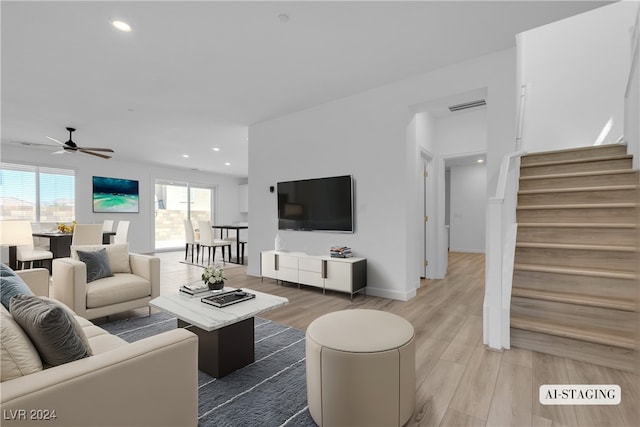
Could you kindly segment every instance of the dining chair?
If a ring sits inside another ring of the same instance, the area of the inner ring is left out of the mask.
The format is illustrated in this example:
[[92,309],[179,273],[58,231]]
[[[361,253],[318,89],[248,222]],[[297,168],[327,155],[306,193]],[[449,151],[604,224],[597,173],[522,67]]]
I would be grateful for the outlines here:
[[101,245],[103,237],[103,224],[75,224],[74,229],[72,240],[72,245]]
[[229,252],[229,260],[231,255],[231,242],[227,240],[215,239],[213,233],[210,221],[198,221],[200,236],[200,246],[203,251],[202,258],[204,264],[204,247],[208,248],[208,265],[211,261],[211,251],[213,248],[213,261],[215,262],[216,247],[222,247],[222,260],[224,263],[225,253],[225,248],[228,248]]
[[112,220],[104,220],[103,223],[103,229],[102,227],[103,232],[111,232],[113,231],[114,221]]
[[[229,235],[230,229],[226,228],[227,229],[221,229],[221,238],[222,238],[236,244],[237,250],[236,258],[240,264],[244,264],[245,252],[246,246],[248,242],[248,229],[238,230],[236,234]],[[248,222],[234,222],[234,225],[241,226],[248,226]],[[226,236],[224,235],[226,230]]]
[[30,240],[31,244],[23,245],[16,245],[16,255],[17,267],[20,269],[24,269],[27,262],[29,266],[28,268],[32,268],[35,261],[48,261],[50,264],[53,257],[53,253],[47,250],[36,248],[34,245],[32,236],[33,232],[32,224],[27,221],[15,221],[14,227],[16,232],[25,236],[25,242]]
[[194,254],[194,248],[196,251],[196,263],[199,259],[199,253],[200,241],[196,239],[192,223],[189,219],[184,219],[185,235],[185,260],[187,260],[189,249],[191,247],[191,262],[193,262]]
[[116,244],[128,243],[129,226],[130,222],[122,220],[117,222],[116,233],[113,237],[113,243]]
[[[50,239],[43,237],[37,237],[33,236],[34,248],[38,250],[43,250],[48,251],[50,248]],[[31,222],[32,233],[37,233],[41,232],[45,230],[40,222]]]

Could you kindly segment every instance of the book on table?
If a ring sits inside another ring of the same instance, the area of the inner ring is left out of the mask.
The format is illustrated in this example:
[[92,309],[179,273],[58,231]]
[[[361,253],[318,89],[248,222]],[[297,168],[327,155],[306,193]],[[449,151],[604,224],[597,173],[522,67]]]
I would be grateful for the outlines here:
[[342,246],[332,246],[330,249],[330,256],[334,258],[344,258],[353,257],[352,252],[350,247]]
[[207,284],[203,282],[198,282],[200,283],[195,283],[182,285],[179,289],[179,291],[185,294],[192,296],[202,295],[207,293],[210,291]]

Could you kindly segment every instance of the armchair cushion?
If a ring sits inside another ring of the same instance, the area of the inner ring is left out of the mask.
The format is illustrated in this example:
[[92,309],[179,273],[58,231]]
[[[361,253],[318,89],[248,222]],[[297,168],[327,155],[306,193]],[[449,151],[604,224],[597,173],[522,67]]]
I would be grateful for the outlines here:
[[123,244],[93,245],[71,245],[71,259],[79,259],[77,252],[79,251],[97,251],[104,248],[106,251],[112,273],[132,273],[129,258],[129,246],[127,242]]
[[10,268],[4,264],[0,264],[0,274],[1,278],[0,289],[0,297],[2,305],[7,309],[9,309],[11,298],[15,295],[21,294],[34,295],[34,294],[26,283]]
[[93,282],[93,281],[107,277],[112,277],[113,275],[110,267],[109,260],[107,256],[106,249],[103,248],[96,251],[84,251],[78,250],[77,252],[79,260],[86,264],[87,278],[87,283]]
[[11,300],[10,311],[12,316],[27,334],[37,349],[42,359],[47,365],[55,366],[90,356],[92,351],[87,345],[88,341],[86,336],[82,337],[78,334],[84,334],[76,323],[74,318],[61,306],[50,300],[45,300],[36,296],[26,295],[17,295]]
[[95,308],[107,306],[123,302],[135,300],[141,298],[149,297],[152,291],[150,282],[139,276],[132,274],[126,274],[122,273],[88,284],[86,292],[86,308]]

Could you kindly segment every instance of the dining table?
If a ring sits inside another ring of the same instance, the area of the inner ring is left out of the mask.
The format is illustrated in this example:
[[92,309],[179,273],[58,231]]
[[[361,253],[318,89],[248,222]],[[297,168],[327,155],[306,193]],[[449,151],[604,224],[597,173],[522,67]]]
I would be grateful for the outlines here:
[[227,238],[229,230],[235,230],[236,234],[236,241],[235,239],[236,247],[236,261],[229,261],[240,265],[240,247],[241,243],[240,238],[240,230],[244,230],[248,229],[248,225],[211,225],[214,230],[221,229],[221,238],[224,239],[224,230],[227,230]]
[[[73,233],[61,232],[57,232],[53,231],[49,232],[43,231],[45,232],[36,232],[32,233],[32,237],[48,238],[50,243],[49,248],[53,255],[53,258],[58,258],[69,257],[71,253],[70,247],[72,242]],[[105,244],[109,244],[111,236],[115,235],[115,232],[107,232],[103,232],[102,243]]]

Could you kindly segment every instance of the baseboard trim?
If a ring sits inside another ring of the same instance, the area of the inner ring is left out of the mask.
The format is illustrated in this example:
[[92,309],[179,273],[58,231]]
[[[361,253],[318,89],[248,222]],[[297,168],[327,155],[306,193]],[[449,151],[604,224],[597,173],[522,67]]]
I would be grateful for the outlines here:
[[373,296],[402,301],[408,301],[416,296],[416,290],[405,291],[405,292],[379,288],[374,288],[367,286],[366,289],[366,296]]
[[478,249],[458,248],[454,248],[452,247],[448,250],[451,252],[471,253],[483,253],[483,255],[486,251],[483,249]]

